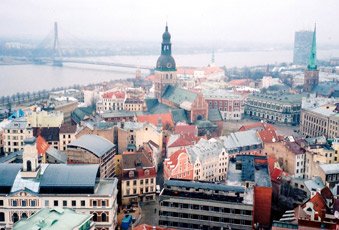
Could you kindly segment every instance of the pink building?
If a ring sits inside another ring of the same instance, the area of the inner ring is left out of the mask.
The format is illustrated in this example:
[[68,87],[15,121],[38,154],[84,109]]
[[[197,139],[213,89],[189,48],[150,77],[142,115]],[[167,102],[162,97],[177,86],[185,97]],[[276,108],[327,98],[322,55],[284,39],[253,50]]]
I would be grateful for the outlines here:
[[189,156],[186,150],[187,149],[180,149],[174,153],[168,158],[165,159],[164,164],[164,179],[167,180],[171,178],[177,178],[184,179],[193,180],[193,170],[194,166],[190,163],[189,158]]

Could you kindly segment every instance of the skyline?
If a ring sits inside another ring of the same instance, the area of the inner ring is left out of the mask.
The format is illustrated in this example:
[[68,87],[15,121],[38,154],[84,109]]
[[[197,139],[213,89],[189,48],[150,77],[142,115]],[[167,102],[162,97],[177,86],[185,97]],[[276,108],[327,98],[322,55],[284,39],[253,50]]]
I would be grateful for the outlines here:
[[42,40],[53,28],[54,21],[58,21],[62,37],[63,31],[79,39],[101,41],[130,41],[153,42],[159,40],[159,31],[163,31],[167,20],[174,42],[193,43],[205,43],[216,44],[225,42],[236,43],[292,44],[294,40],[294,32],[302,30],[313,30],[314,24],[317,23],[317,39],[320,44],[338,44],[339,38],[339,31],[332,28],[334,20],[338,22],[339,18],[334,9],[339,8],[339,2],[332,0],[325,3],[317,0],[311,1],[269,1],[265,0],[255,1],[215,1],[211,2],[203,1],[190,1],[183,3],[176,1],[167,2],[163,0],[154,2],[150,1],[136,2],[132,1],[116,2],[106,1],[96,2],[75,0],[71,2],[59,1],[46,2],[41,0],[36,1],[30,0],[23,3],[17,0],[12,1],[6,0],[0,3],[0,12],[3,18],[0,23],[0,37],[24,38]]

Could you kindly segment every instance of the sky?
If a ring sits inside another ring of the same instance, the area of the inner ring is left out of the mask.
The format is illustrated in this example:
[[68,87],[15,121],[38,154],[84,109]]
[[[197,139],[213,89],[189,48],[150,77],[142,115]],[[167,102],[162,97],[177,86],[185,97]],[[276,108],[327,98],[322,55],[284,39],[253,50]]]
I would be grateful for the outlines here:
[[275,43],[292,44],[294,39],[294,31],[299,30],[312,30],[316,21],[317,25],[317,42],[325,44],[339,44],[339,28],[337,24],[339,20],[339,0],[333,0],[211,0],[205,1],[193,0],[63,0],[0,0],[0,37],[30,38],[43,40],[52,30],[54,21],[58,21],[61,39],[64,33],[77,38],[110,41],[158,41],[167,20],[174,41],[198,43],[209,42],[220,42]]

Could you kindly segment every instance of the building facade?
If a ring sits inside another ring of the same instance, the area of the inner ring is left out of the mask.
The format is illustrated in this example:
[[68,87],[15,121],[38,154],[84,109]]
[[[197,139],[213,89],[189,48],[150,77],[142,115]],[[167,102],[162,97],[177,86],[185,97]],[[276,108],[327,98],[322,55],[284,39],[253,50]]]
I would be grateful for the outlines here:
[[125,92],[120,91],[116,91],[114,92],[110,92],[103,94],[102,99],[102,111],[111,111],[122,110],[124,109],[124,105],[125,97],[126,97]]
[[0,228],[5,229],[11,229],[16,222],[31,216],[42,208],[71,208],[77,212],[92,215],[92,220],[96,225],[96,229],[101,230],[113,230],[117,225],[117,179],[100,179],[100,174],[99,165],[76,165],[54,164],[39,164],[37,151],[34,138],[26,140],[23,155],[23,163],[4,163],[0,164],[0,174],[7,177],[0,176]]
[[252,229],[253,204],[246,201],[246,190],[241,186],[232,186],[209,182],[190,181],[184,180],[172,179],[165,181],[163,189],[159,197],[159,225],[165,227],[177,229]]
[[296,33],[295,31],[294,44],[293,63],[293,64],[300,65],[307,65],[307,63],[312,44],[312,40],[313,32],[311,31],[297,31]]
[[245,107],[245,115],[246,115],[253,119],[264,120],[275,123],[275,122],[280,123],[291,124],[295,125],[299,124],[300,120],[301,102],[301,95],[294,95],[290,94],[280,95],[275,95],[260,93],[259,93],[248,96]]
[[122,155],[122,167],[121,188],[122,203],[125,204],[137,203],[139,201],[146,201],[155,200],[156,184],[156,170],[150,159],[142,152],[127,152]]
[[323,105],[315,108],[306,108],[301,111],[301,119],[300,130],[302,134],[307,136],[314,137],[322,136],[323,135],[328,138],[334,138],[339,137],[339,110],[337,110],[337,105],[332,104]]
[[7,124],[3,129],[3,140],[4,152],[7,153],[23,150],[24,144],[24,139],[28,138],[33,137],[33,131],[31,127],[29,125],[25,118],[18,118]]
[[67,151],[66,151],[68,158],[68,164],[99,164],[100,170],[100,174],[102,178],[111,178],[115,176],[114,171],[114,162],[113,158],[116,153],[116,146],[112,143],[106,139],[96,135],[84,135],[67,145]]
[[243,96],[234,93],[229,91],[223,90],[209,90],[203,92],[205,100],[208,103],[209,109],[219,109],[220,112],[222,116],[223,120],[241,120],[243,116],[244,112],[244,107],[245,103]]

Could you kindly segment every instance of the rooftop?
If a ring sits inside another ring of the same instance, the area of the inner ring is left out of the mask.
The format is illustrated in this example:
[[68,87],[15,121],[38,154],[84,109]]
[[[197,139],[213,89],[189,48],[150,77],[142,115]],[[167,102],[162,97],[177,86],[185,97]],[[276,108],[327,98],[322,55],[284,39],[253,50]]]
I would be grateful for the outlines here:
[[248,99],[252,99],[270,101],[274,103],[278,103],[295,104],[300,104],[301,106],[302,99],[302,95],[300,94],[268,94],[260,93],[256,93],[251,95],[250,96],[249,94]]
[[339,163],[334,163],[336,164],[320,164],[320,168],[326,173],[324,174],[335,174],[339,173]]
[[195,162],[198,158],[201,162],[211,157],[216,157],[220,155],[223,150],[223,146],[221,142],[214,139],[206,140],[202,138],[203,139],[200,139],[198,143],[191,147],[187,147],[187,151],[189,155],[190,159],[191,162]]
[[169,100],[170,101],[178,105],[182,104],[184,102],[192,102],[196,99],[197,95],[197,94],[188,90],[177,87],[176,87],[169,85],[165,90],[163,94],[163,99]]
[[258,136],[256,130],[249,130],[245,131],[241,131],[232,133],[229,135],[220,137],[220,138],[223,142],[226,149],[230,150],[232,149],[236,149],[241,147],[257,145],[261,145],[262,143],[261,139]]
[[56,230],[60,229],[67,230],[72,230],[84,224],[91,219],[92,215],[88,214],[77,213],[70,209],[54,208],[52,209],[44,208],[39,211],[27,219],[23,219],[16,223],[13,228],[15,230],[37,229],[46,230]]
[[204,98],[208,100],[211,99],[223,99],[236,100],[240,100],[244,98],[241,95],[237,94],[232,91],[223,89],[218,89],[216,90],[204,90],[203,92]]
[[229,168],[227,176],[227,184],[242,184],[242,182],[252,182],[256,185],[262,187],[271,187],[271,178],[269,174],[267,156],[242,155],[238,155],[235,157],[230,159],[229,164]]
[[13,120],[13,121],[9,123],[5,126],[4,125],[4,129],[24,129],[28,126],[28,122],[27,122],[26,118],[22,117],[18,118],[17,118]]
[[108,152],[112,151],[115,147],[115,145],[106,139],[102,137],[96,135],[92,135],[91,134],[87,135],[84,135],[73,141],[69,144],[68,143],[68,148],[79,148],[84,149],[94,154],[98,157],[100,158],[101,157]]

